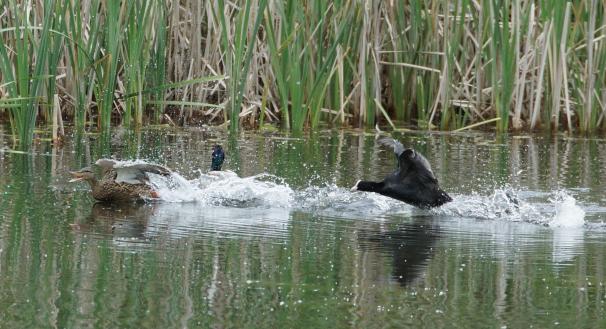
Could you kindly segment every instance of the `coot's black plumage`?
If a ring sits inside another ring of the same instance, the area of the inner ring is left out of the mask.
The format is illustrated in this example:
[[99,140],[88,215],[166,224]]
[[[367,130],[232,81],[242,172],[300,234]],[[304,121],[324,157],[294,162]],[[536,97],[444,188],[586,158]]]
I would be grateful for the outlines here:
[[439,187],[438,182],[433,173],[430,164],[424,156],[412,149],[404,147],[400,142],[390,138],[384,138],[378,141],[382,144],[393,147],[398,160],[398,168],[381,182],[362,181],[358,181],[352,190],[374,192],[399,200],[417,207],[426,209],[440,206],[448,202],[453,201],[451,197]]

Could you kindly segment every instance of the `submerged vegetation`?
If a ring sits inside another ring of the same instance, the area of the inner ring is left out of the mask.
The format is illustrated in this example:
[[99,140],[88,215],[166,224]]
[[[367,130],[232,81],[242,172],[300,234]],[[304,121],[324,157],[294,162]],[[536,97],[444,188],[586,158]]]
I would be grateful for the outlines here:
[[108,131],[113,124],[136,127],[149,123],[171,122],[180,125],[229,122],[234,131],[241,126],[262,127],[267,121],[297,132],[324,123],[338,126],[371,127],[380,122],[398,128],[454,130],[484,124],[502,131],[543,129],[591,132],[606,128],[606,7],[603,1],[486,0],[356,1],[292,0],[182,1],[178,0],[134,1],[101,0],[43,1],[0,0],[0,117],[8,120],[20,145],[30,146],[36,125],[52,127],[53,139],[58,137],[64,119],[72,120],[77,130]]

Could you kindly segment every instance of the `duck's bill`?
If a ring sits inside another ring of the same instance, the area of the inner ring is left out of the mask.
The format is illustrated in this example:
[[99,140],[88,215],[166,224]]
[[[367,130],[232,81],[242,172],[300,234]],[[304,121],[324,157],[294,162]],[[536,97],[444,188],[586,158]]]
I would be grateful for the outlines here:
[[75,182],[81,181],[85,178],[78,172],[70,172],[73,178],[70,180],[69,181],[70,183]]
[[354,186],[349,190],[353,191],[358,191],[358,185],[361,180],[358,180]]

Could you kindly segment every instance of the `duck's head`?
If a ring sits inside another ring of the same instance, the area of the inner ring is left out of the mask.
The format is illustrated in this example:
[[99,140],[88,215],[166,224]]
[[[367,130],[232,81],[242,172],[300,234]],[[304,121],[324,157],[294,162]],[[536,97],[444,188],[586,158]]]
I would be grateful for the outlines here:
[[70,172],[73,178],[68,182],[72,182],[83,181],[87,181],[91,182],[96,180],[95,174],[90,167],[86,167],[76,171]]

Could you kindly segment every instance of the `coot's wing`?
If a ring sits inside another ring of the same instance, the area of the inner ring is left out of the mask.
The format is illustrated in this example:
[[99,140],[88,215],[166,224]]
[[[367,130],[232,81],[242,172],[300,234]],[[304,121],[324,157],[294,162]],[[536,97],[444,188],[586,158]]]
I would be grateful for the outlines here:
[[392,138],[387,137],[379,140],[380,144],[393,148],[395,154],[398,159],[398,167],[392,175],[396,175],[402,183],[411,184],[423,184],[427,186],[434,183],[437,187],[437,180],[434,175],[430,164],[426,158],[421,154],[412,149],[405,148],[402,143]]
[[435,185],[437,187],[438,182],[434,175],[430,165],[426,158],[424,156],[412,149],[405,149],[399,157],[399,167],[395,174],[397,174],[402,183],[411,183],[414,185],[418,184],[424,186],[431,186]]
[[[392,147],[397,158],[401,161],[401,155],[406,150],[413,150],[411,149],[406,149],[401,142],[391,138],[386,137],[379,140],[380,144],[390,147]],[[417,164],[424,167],[431,172],[432,172],[431,166],[427,159],[421,154],[415,151],[412,157]],[[407,164],[400,163],[400,167]]]
[[413,149],[406,148],[399,142],[390,138],[385,138],[380,140],[381,144],[393,147],[395,153],[398,159],[398,166],[394,172],[386,177],[381,183],[380,189],[376,192],[402,201],[415,206],[423,208],[429,208],[439,206],[452,200],[446,193],[439,188],[438,182],[434,175],[430,165],[425,157]]
[[430,172],[433,177],[434,175],[431,166],[428,160],[420,153],[415,151],[415,156],[413,159],[417,164],[417,166],[422,167],[423,167],[428,171]]
[[386,137],[385,138],[379,139],[378,142],[383,145],[390,147],[392,147],[397,157],[398,157],[404,152],[405,148],[402,143],[392,138]]

